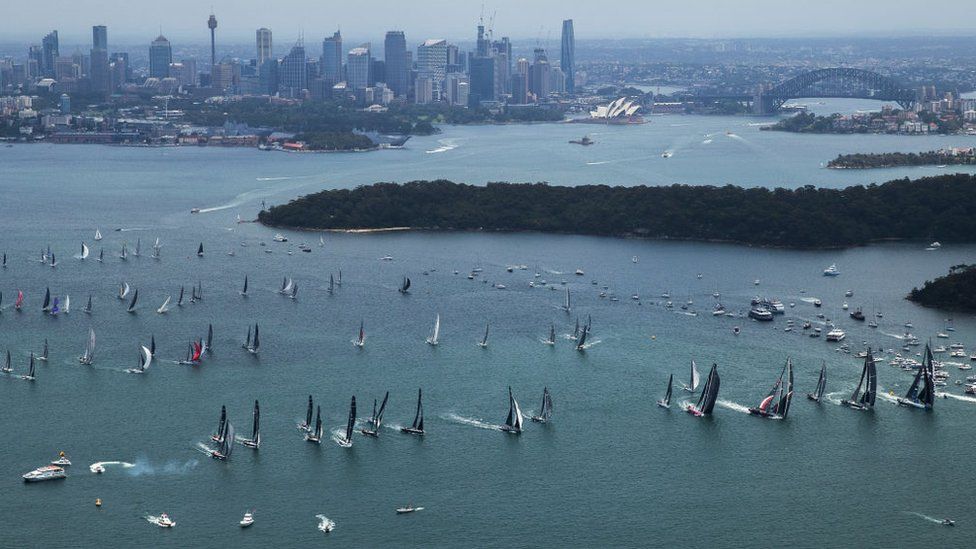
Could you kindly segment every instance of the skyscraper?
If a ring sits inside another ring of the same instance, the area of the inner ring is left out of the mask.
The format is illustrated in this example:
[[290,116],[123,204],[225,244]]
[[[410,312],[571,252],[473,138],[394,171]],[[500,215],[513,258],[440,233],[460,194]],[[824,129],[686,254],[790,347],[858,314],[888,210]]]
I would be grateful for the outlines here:
[[447,44],[445,40],[441,39],[428,39],[417,48],[417,79],[428,78],[432,81],[434,99],[438,99],[438,94],[444,80],[446,70],[447,58]]
[[565,75],[566,84],[565,88],[566,92],[571,94],[575,93],[575,41],[573,19],[563,20],[562,29],[561,48],[560,67]]
[[257,54],[256,59],[258,68],[262,66],[264,62],[272,58],[273,53],[272,30],[265,28],[259,28],[256,32],[256,46]]
[[59,43],[57,30],[54,30],[42,39],[43,56],[43,67],[40,67],[41,72],[44,76],[53,77],[55,73],[55,63],[59,55]]
[[409,88],[409,74],[410,68],[407,63],[407,54],[405,37],[403,31],[390,31],[385,34],[384,51],[386,79],[385,81],[389,89],[398,97],[406,96]]
[[306,54],[303,41],[299,40],[291,50],[287,56],[282,59],[279,69],[279,92],[291,97],[299,97],[308,87],[306,64]]
[[469,106],[476,106],[483,101],[495,101],[495,78],[496,74],[495,65],[495,60],[492,56],[490,41],[485,35],[485,29],[483,24],[478,24],[477,32],[476,52],[471,56],[469,64],[470,86],[468,100]]
[[164,36],[160,35],[151,43],[149,57],[149,63],[150,67],[149,76],[157,78],[165,78],[169,76],[169,66],[172,62],[172,50],[170,42]]
[[109,62],[107,46],[107,28],[104,26],[92,26],[93,39],[92,40],[92,48],[90,52],[91,76],[92,89],[97,92],[108,93],[111,89],[111,77],[109,69]]
[[328,37],[323,40],[322,51],[322,56],[320,64],[321,73],[323,78],[327,83],[332,85],[336,84],[342,80],[342,38],[340,32],[337,30],[332,37]]
[[543,101],[549,96],[551,89],[551,69],[544,49],[540,48],[535,48],[534,53],[535,59],[529,69],[528,87],[530,92],[535,95],[538,101]]
[[347,85],[348,89],[357,92],[368,87],[370,78],[370,68],[371,62],[369,45],[365,44],[359,47],[351,49],[348,54],[347,65]]
[[211,75],[213,74],[214,68],[216,64],[215,49],[215,30],[217,27],[217,21],[214,14],[212,12],[208,19],[208,27],[210,31],[211,39]]

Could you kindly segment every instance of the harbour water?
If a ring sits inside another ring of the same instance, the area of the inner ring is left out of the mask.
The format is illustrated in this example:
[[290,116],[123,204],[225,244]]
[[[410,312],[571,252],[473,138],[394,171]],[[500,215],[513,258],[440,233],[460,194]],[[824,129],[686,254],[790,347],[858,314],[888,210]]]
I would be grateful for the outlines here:
[[[443,178],[478,183],[497,180],[632,184],[690,183],[837,187],[925,173],[923,169],[839,173],[819,166],[841,151],[929,150],[965,139],[885,136],[801,136],[757,131],[748,118],[655,117],[650,125],[632,128],[544,125],[445,129],[442,135],[411,140],[407,150],[345,155],[304,155],[196,148],[151,149],[43,145],[0,148],[0,182],[5,194],[0,230],[9,265],[1,273],[0,351],[10,349],[17,374],[48,339],[51,359],[38,365],[36,382],[0,377],[3,433],[0,520],[9,546],[150,544],[154,546],[299,546],[323,540],[316,514],[337,522],[329,541],[360,546],[742,546],[778,539],[792,546],[966,545],[966,526],[976,519],[965,484],[976,403],[952,383],[967,374],[952,367],[948,394],[931,413],[899,408],[886,395],[871,413],[856,412],[834,404],[854,389],[861,363],[834,344],[785,330],[784,317],[768,324],[711,315],[714,291],[730,310],[745,312],[756,293],[794,303],[785,317],[817,322],[811,298],[823,299],[822,312],[848,332],[846,343],[900,350],[905,321],[923,341],[945,328],[945,313],[918,307],[902,299],[908,290],[960,263],[971,262],[976,246],[952,246],[926,253],[923,242],[883,245],[839,251],[800,251],[542,234],[325,234],[286,233],[289,243],[272,243],[273,230],[234,219],[253,219],[262,200],[277,204],[303,193],[380,181]],[[380,438],[355,437],[353,448],[305,443],[296,427],[311,393],[331,430],[344,424],[350,396],[356,395],[362,419],[386,390],[392,392]],[[683,381],[694,358],[703,372],[714,362],[723,376],[719,404],[712,418],[695,419],[680,411],[681,390],[670,411],[656,407],[670,372]],[[249,433],[254,399],[262,408],[262,449],[238,447],[229,462],[213,461],[195,448],[214,431],[222,403],[238,433]],[[763,421],[741,412],[764,396],[788,356],[796,366],[797,398],[787,421]],[[526,413],[536,413],[545,386],[552,392],[555,411],[551,425],[529,424],[518,438],[493,429],[505,419],[509,385]],[[65,480],[26,486],[19,475],[54,458],[61,449],[75,462]],[[189,340],[204,336],[213,323],[215,350],[198,367],[177,366]],[[424,387],[427,436],[413,439],[393,429],[412,420],[417,387]],[[154,312],[166,297],[202,283],[204,299],[160,315]],[[912,375],[883,364],[878,375],[881,392],[905,393]],[[579,354],[566,337],[578,316],[593,319],[591,347]],[[976,351],[976,320],[956,314],[951,340]],[[54,317],[39,312],[44,289],[72,299],[72,312]],[[815,385],[821,361],[827,364],[829,402],[816,406],[801,397]],[[153,335],[158,357],[146,376],[125,374]],[[877,331],[848,318],[844,303],[885,314]],[[256,359],[240,349],[249,324],[261,325],[262,351]],[[140,290],[140,306],[134,315],[114,296],[123,281]],[[95,366],[78,365],[90,326],[98,336]],[[284,275],[300,284],[297,301],[275,294]],[[160,530],[143,518],[168,512],[178,527]],[[438,313],[442,320],[441,345],[423,343]],[[599,143],[584,150],[564,143],[588,131]],[[54,270],[35,261],[48,244],[60,260]],[[131,248],[141,238],[142,257],[117,258],[123,241]],[[246,509],[255,508],[256,525],[242,531],[236,523]],[[109,460],[135,466],[107,465],[104,475],[90,474],[88,464]],[[399,517],[393,510],[411,501],[426,510]],[[924,517],[949,516],[962,527],[943,528]],[[360,321],[365,323],[366,347],[352,346]],[[476,347],[487,321],[492,326],[488,349]],[[395,291],[403,275],[414,281],[409,296]],[[88,261],[74,259],[83,240],[93,248]],[[327,280],[342,269],[342,285],[330,295]],[[542,345],[551,322],[556,326],[557,346]],[[163,243],[161,260],[148,257],[157,235]],[[571,314],[560,310],[567,287],[574,298]],[[11,307],[18,289],[27,295],[22,312]],[[834,262],[843,274],[832,279],[820,273]],[[245,275],[250,278],[250,298],[237,295]],[[80,311],[91,291],[94,314]],[[605,285],[620,301],[597,296]],[[59,527],[38,527],[53,516]],[[92,261],[104,247],[105,263]],[[670,292],[674,310],[662,305]]]

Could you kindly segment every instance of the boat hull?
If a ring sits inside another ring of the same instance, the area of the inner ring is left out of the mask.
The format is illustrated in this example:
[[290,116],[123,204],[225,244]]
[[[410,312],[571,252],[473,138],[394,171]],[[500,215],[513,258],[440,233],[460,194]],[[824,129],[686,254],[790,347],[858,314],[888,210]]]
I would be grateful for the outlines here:
[[377,431],[373,431],[366,429],[361,429],[361,434],[372,437],[377,438],[378,438],[378,434]]
[[696,417],[703,417],[704,413],[697,409],[696,407],[690,405],[684,410],[688,413]]
[[404,427],[400,429],[402,433],[403,433],[415,435],[422,436],[425,434],[425,430]]

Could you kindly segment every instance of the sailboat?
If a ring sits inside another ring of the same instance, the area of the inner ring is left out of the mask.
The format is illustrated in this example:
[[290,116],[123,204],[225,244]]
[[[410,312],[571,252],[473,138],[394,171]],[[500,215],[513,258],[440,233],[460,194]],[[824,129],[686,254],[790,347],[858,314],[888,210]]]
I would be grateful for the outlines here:
[[305,436],[305,440],[313,443],[320,444],[323,436],[323,428],[320,411],[320,405],[316,409],[316,418],[314,430],[308,430]]
[[934,368],[932,363],[933,357],[928,344],[927,343],[922,363],[919,366],[912,384],[909,389],[905,397],[898,399],[898,404],[927,410],[931,410],[934,404],[935,394]]
[[138,367],[127,369],[125,373],[138,374],[142,374],[147,371],[152,361],[152,351],[145,346],[141,346]]
[[365,337],[363,321],[361,319],[361,322],[357,339],[352,343],[356,346],[363,349],[365,342]]
[[310,394],[308,398],[308,403],[305,421],[297,425],[299,429],[307,432],[311,430],[311,424],[313,408],[313,400]]
[[565,295],[565,301],[563,307],[562,305],[562,309],[568,313],[571,311],[571,300],[570,291],[567,287]]
[[503,426],[499,427],[502,431],[513,434],[521,434],[523,418],[518,404],[513,395],[511,387],[509,387],[510,410]]
[[169,304],[171,300],[171,296],[167,296],[164,301],[162,305],[158,308],[156,312],[159,314],[164,314],[168,312],[169,310]]
[[62,310],[64,314],[69,314],[70,312],[70,296],[66,294],[65,299],[64,305]]
[[[877,388],[877,376],[876,367],[870,347],[866,354],[860,378],[857,386],[849,399],[845,399],[841,401],[842,404],[858,410],[867,410],[872,409],[875,403]],[[864,387],[863,393],[861,388]]]
[[824,361],[822,365],[818,379],[817,385],[815,391],[807,394],[808,399],[818,403],[821,402],[825,393],[826,383],[826,366]]
[[2,255],[2,263],[0,263],[0,267],[4,268],[4,270],[7,266],[7,257],[5,251]]
[[277,292],[282,295],[286,295],[290,293],[293,283],[290,278],[284,276],[281,287]]
[[547,338],[542,342],[547,345],[554,346],[556,341],[555,331],[554,324],[551,323],[549,334]]
[[378,411],[377,410],[375,398],[374,400],[373,412],[369,419],[369,427],[361,429],[361,433],[367,436],[378,437],[379,429],[382,423],[382,418],[389,396],[389,392],[386,393]]
[[140,257],[141,253],[141,238],[137,238],[137,241],[133,256],[134,255],[136,257]]
[[249,276],[245,275],[243,286],[243,288],[239,294],[243,297],[247,297],[248,295],[248,277]]
[[571,334],[570,339],[575,341],[578,340],[580,331],[580,327],[579,316],[577,316],[574,331],[572,335]]
[[92,297],[90,293],[86,304],[81,311],[87,314],[91,314],[93,310],[92,307]]
[[489,327],[489,323],[486,323],[485,331],[482,340],[478,342],[478,346],[482,348],[488,348]]
[[50,312],[51,308],[51,299],[50,290],[51,289],[47,288],[45,294],[44,300],[42,306],[42,312]]
[[151,257],[154,259],[160,259],[161,244],[159,238],[157,237],[152,247],[152,252]]
[[102,235],[99,230],[100,229],[96,229],[94,236],[94,240],[97,241],[99,241],[103,239]]
[[345,448],[351,447],[353,443],[352,439],[356,418],[356,399],[353,395],[351,399],[350,409],[345,432],[343,438],[336,440],[337,444]]
[[319,243],[319,247],[324,247],[325,245],[324,237],[320,236]]
[[297,299],[298,286],[297,283],[292,283],[292,286],[290,294],[288,296],[290,299],[295,300]]
[[717,372],[717,365],[713,364],[705,383],[698,401],[696,405],[689,405],[685,408],[687,412],[697,417],[701,417],[712,413],[718,395],[720,384],[720,378]]
[[49,312],[52,316],[56,316],[60,312],[59,303],[59,298],[55,296]]
[[132,300],[130,302],[127,309],[127,312],[132,313],[136,312],[136,308],[138,297],[138,289],[136,289],[133,294]]
[[697,390],[700,383],[700,375],[697,369],[696,363],[693,359],[691,362],[690,383],[689,385],[683,385],[683,390],[693,393]]
[[252,449],[259,449],[261,440],[260,435],[260,413],[259,402],[255,400],[253,412],[253,419],[252,434],[250,438],[241,440],[241,444]]
[[[784,367],[769,393],[761,401],[758,406],[748,409],[749,413],[757,416],[772,419],[786,419],[790,406],[793,393],[793,368],[791,359],[788,359]],[[784,383],[784,373],[787,377]]]
[[221,432],[220,439],[217,450],[212,450],[210,454],[212,458],[219,460],[225,461],[229,459],[234,448],[235,432],[232,424],[228,421],[226,421]]
[[254,326],[254,336],[252,340],[251,335],[251,331],[249,326],[247,339],[244,345],[245,350],[254,355],[256,355],[259,351],[260,346],[259,335],[259,327],[257,323]]
[[222,404],[221,411],[218,423],[218,427],[213,435],[211,435],[211,441],[219,443],[223,441],[224,434],[224,430],[227,422],[226,407]]
[[50,256],[50,260],[49,265],[52,269],[56,267],[58,263],[56,259],[55,254],[51,253]]
[[123,300],[127,297],[130,291],[130,287],[128,283],[123,282],[119,290],[118,295],[118,299]]
[[104,249],[102,248],[100,248],[99,255],[97,259],[98,262],[103,262],[104,260]]
[[586,341],[589,331],[589,325],[585,325],[581,327],[580,335],[577,340],[576,349],[578,352],[582,352],[586,350]]
[[664,398],[657,401],[658,406],[665,408],[670,408],[670,403],[672,395],[673,385],[673,374],[670,374],[666,392]]
[[403,280],[399,289],[398,288],[398,293],[405,294],[409,293],[409,289],[411,285],[411,280],[407,277],[403,277]]
[[156,351],[156,347],[154,335],[151,335],[151,339],[149,348],[151,356],[155,357]]
[[532,421],[540,423],[548,423],[551,418],[552,412],[552,402],[551,395],[547,387],[544,387],[542,402],[539,414],[531,417]]
[[213,347],[213,329],[212,324],[208,324],[208,329],[206,341],[206,345],[204,351],[204,352],[208,354],[212,353]]
[[84,354],[78,359],[81,364],[86,365],[92,365],[94,358],[95,342],[96,340],[93,328],[90,328],[88,341],[85,348]]
[[9,374],[12,372],[11,355],[9,349],[6,352],[6,357],[4,365],[0,370],[1,373]]
[[181,365],[195,365],[199,364],[202,352],[202,344],[198,342],[190,342],[188,345],[188,351],[185,359],[178,362]]
[[90,253],[90,252],[89,248],[85,242],[82,242],[82,246],[81,253],[79,257],[79,259],[84,260],[88,258]]
[[420,435],[425,435],[424,424],[424,418],[422,400],[422,389],[418,389],[418,397],[415,417],[411,426],[409,427],[402,427],[401,432],[409,434]]
[[122,261],[127,260],[128,256],[128,253],[127,248],[125,243],[123,242],[122,244],[121,251],[119,256]]
[[204,248],[202,242],[200,242],[196,255],[199,257],[203,257],[204,255]]
[[17,311],[21,310],[24,300],[24,295],[22,291],[18,290],[18,296],[15,302],[14,306]]
[[32,351],[30,355],[29,367],[26,375],[21,376],[21,380],[22,379],[30,381],[35,381],[35,357]]
[[341,269],[338,269],[336,278],[335,282],[337,286],[341,286],[342,284],[342,273]]
[[177,303],[177,306],[182,307],[183,303],[184,290],[185,288],[182,284],[181,287]]
[[41,355],[37,356],[37,360],[44,361],[44,362],[48,361],[49,355],[49,348],[48,341],[45,337]]
[[432,332],[430,336],[426,340],[427,343],[432,346],[437,346],[439,343],[440,319],[439,314],[437,314]]

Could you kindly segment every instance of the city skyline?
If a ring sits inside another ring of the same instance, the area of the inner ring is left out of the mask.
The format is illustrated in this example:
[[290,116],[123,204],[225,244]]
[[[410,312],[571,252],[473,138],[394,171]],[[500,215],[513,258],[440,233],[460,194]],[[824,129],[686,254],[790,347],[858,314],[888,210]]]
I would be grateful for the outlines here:
[[[347,29],[350,36],[375,38],[392,29],[405,30],[421,42],[427,38],[463,39],[471,35],[469,29],[483,17],[486,25],[513,39],[558,43],[562,19],[575,19],[580,33],[588,38],[712,38],[918,34],[932,33],[971,34],[973,30],[960,19],[943,17],[937,10],[912,10],[908,1],[885,2],[875,0],[853,3],[836,0],[792,2],[787,10],[782,3],[769,0],[748,0],[735,4],[706,0],[686,7],[622,0],[618,9],[606,10],[603,6],[590,4],[567,5],[553,0],[542,0],[528,5],[511,0],[462,7],[442,0],[427,0],[420,6],[405,13],[400,3],[378,0],[376,9],[365,11],[354,5],[322,5],[306,0],[297,0],[294,10],[264,10],[256,0],[216,0],[210,8],[188,0],[174,0],[165,4],[148,3],[133,11],[131,4],[113,0],[105,2],[56,0],[41,18],[27,11],[12,10],[5,15],[6,28],[0,31],[0,42],[34,42],[36,36],[57,27],[63,44],[80,44],[90,40],[91,25],[109,26],[115,43],[134,43],[163,34],[175,42],[202,43],[209,39],[205,24],[212,10],[221,20],[216,39],[225,43],[243,43],[253,40],[255,29],[265,27],[284,35],[319,40],[337,28]],[[630,7],[637,17],[618,17]],[[759,10],[765,15],[762,19],[749,16]],[[863,20],[871,20],[871,28],[864,30]]]

